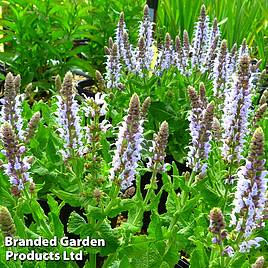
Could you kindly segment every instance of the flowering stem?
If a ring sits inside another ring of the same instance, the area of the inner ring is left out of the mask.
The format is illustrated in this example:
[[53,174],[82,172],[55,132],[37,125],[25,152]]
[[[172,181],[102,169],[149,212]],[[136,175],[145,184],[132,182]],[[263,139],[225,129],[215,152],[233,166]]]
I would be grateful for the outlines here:
[[147,205],[149,201],[151,198],[152,192],[155,188],[156,182],[157,169],[156,168],[156,164],[155,162],[151,179],[148,189],[148,190],[141,206],[137,214],[135,219],[134,220],[133,225],[136,225],[137,221],[139,221],[139,220],[143,214],[146,209],[147,209]]
[[[112,187],[110,191],[110,201],[104,210],[103,209],[103,214],[106,215],[107,215],[113,206],[114,204],[114,202],[118,195],[120,188],[120,186],[114,183],[113,182]],[[103,223],[104,219],[100,220],[95,224],[94,230],[98,230],[102,223]]]
[[[181,202],[181,207],[185,207],[184,206],[187,200],[188,195],[189,194],[183,191],[182,193]],[[196,174],[196,172],[192,171],[188,182],[187,185],[189,188],[191,187]]]

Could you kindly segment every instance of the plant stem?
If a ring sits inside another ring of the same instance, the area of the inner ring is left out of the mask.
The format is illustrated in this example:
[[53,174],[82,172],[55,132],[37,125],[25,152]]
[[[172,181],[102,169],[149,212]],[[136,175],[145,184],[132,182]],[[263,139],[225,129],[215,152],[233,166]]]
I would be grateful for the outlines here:
[[[185,193],[183,190],[181,197],[181,208],[184,207],[185,204],[187,200],[187,194],[189,193]],[[196,173],[193,171],[192,171],[188,182],[187,184],[188,188],[190,188],[195,177]]]
[[96,266],[96,254],[95,253],[91,253],[90,255],[89,253],[90,267],[91,268],[95,268]]
[[35,199],[37,206],[35,207],[39,209],[38,210],[37,212],[35,208],[34,210],[31,205],[32,200],[27,190],[27,189],[24,190],[24,194],[25,196],[27,201],[29,201],[29,205],[33,214],[34,214],[36,219],[37,219],[39,223],[43,228],[45,231],[47,236],[49,237],[53,237],[53,233],[51,231],[49,227],[44,219],[45,215],[40,219],[38,215],[38,212],[43,215],[45,213],[41,210],[40,209],[40,205]]
[[114,252],[112,255],[111,253],[105,261],[102,268],[108,268],[110,264],[114,259],[116,255]]
[[156,165],[155,164],[153,171],[151,179],[148,190],[146,194],[145,198],[142,205],[141,205],[139,210],[134,220],[133,225],[136,225],[137,222],[143,214],[146,209],[143,209],[147,207],[148,202],[151,198],[152,192],[153,191],[155,187],[154,187],[156,183],[156,177],[157,173],[156,169]]

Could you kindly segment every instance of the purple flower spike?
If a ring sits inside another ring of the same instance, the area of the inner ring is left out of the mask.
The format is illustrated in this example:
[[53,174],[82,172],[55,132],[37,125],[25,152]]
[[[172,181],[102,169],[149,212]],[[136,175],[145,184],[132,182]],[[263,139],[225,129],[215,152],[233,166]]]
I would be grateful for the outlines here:
[[218,54],[216,58],[214,67],[213,76],[213,85],[214,95],[218,98],[222,98],[226,83],[227,83],[227,70],[228,54],[227,41],[223,40]]
[[149,8],[147,4],[146,6],[145,4],[144,11],[143,21],[140,22],[139,33],[139,43],[142,37],[143,39],[144,37],[144,51],[145,63],[145,68],[150,71],[150,67],[153,57],[154,54],[152,46],[153,44],[153,22],[151,22],[149,14]]
[[192,67],[198,66],[197,67],[205,63],[207,50],[209,42],[209,19],[207,15],[206,14],[206,9],[204,5],[202,5],[200,13],[199,20],[196,25],[195,28],[194,36],[193,41],[193,48]]
[[15,77],[10,73],[8,73],[6,77],[5,83],[4,86],[4,94],[3,107],[2,107],[0,120],[2,123],[7,122],[9,122],[18,137],[22,140],[24,139],[23,134],[24,136],[24,132],[22,128],[23,126],[23,122],[21,114],[22,113],[21,104],[23,99],[23,95],[20,95],[19,92],[20,83],[21,79],[19,75]]
[[143,120],[141,119],[140,104],[139,98],[137,94],[134,94],[130,101],[128,113],[119,129],[118,138],[116,142],[116,148],[112,163],[112,168],[110,174],[111,180],[117,181],[121,186],[121,190],[125,191],[124,190],[130,187],[135,179],[136,169],[138,166],[138,162],[141,158],[141,153],[143,137],[143,128],[142,126]]
[[125,64],[127,68],[130,72],[133,72],[135,69],[135,57],[134,52],[132,46],[129,42],[128,32],[124,32],[123,37],[123,43],[122,56]]
[[237,50],[237,46],[238,45],[234,44],[231,50],[228,61],[227,68],[227,76],[229,80],[236,71],[237,67],[237,59],[238,55]]
[[225,227],[225,224],[224,217],[220,208],[214,208],[210,211],[209,218],[210,222],[209,231],[214,235],[212,243],[213,241],[214,245],[216,243],[221,244],[221,239],[222,241],[221,234],[222,232]]
[[243,146],[245,141],[245,137],[248,132],[248,124],[249,115],[251,111],[251,75],[249,67],[250,59],[246,54],[240,57],[239,65],[239,69],[237,75],[234,79],[230,91],[225,91],[225,99],[223,111],[224,112],[223,117],[223,142],[222,153],[223,157],[228,163],[235,162],[239,163],[241,159],[241,154],[243,150]]
[[118,88],[120,83],[119,84],[120,77],[121,65],[119,61],[119,57],[118,46],[115,42],[112,46],[111,51],[109,55],[107,55],[106,68],[106,74],[107,88]]
[[30,163],[29,159],[22,157],[25,151],[25,147],[19,145],[19,141],[11,126],[7,121],[1,126],[1,138],[5,151],[5,156],[7,160],[7,164],[3,164],[5,174],[9,177],[10,182],[12,186],[12,192],[16,192],[18,193],[25,188],[25,184],[32,181],[28,171],[30,167]]
[[194,88],[189,87],[188,92],[191,103],[192,109],[190,112],[188,119],[190,123],[189,127],[190,131],[191,139],[191,144],[187,160],[187,165],[192,168],[195,172],[199,173],[200,177],[205,176],[207,165],[206,161],[208,158],[211,148],[210,142],[211,140],[211,135],[213,119],[214,108],[214,104],[212,103],[207,104],[203,85],[201,85],[200,96],[195,92]]
[[248,54],[248,48],[246,43],[246,39],[244,38],[241,45],[239,49],[239,57],[240,57],[245,54]]
[[168,142],[169,128],[168,124],[165,120],[161,125],[158,134],[154,136],[153,144],[152,147],[150,147],[149,151],[151,152],[153,156],[149,158],[149,162],[147,163],[147,167],[158,171],[165,171],[165,164],[163,164],[166,155],[165,152],[166,147]]
[[245,240],[240,246],[240,252],[247,252],[253,244],[250,247],[250,241],[246,240],[251,236],[253,231],[258,228],[264,226],[264,216],[265,204],[267,201],[266,195],[267,185],[267,180],[266,178],[267,172],[264,167],[265,162],[264,157],[264,134],[261,128],[258,128],[254,133],[251,142],[250,152],[246,160],[246,164],[238,171],[238,180],[236,194],[235,192],[234,207],[231,216],[231,225],[235,225],[237,231],[242,233]]
[[124,47],[123,40],[123,35],[125,31],[126,33],[126,25],[124,19],[124,14],[125,13],[121,12],[119,20],[116,31],[115,43],[116,43],[118,48],[118,52],[119,56],[122,56],[123,51]]
[[159,50],[157,62],[156,67],[156,68],[160,69],[157,72],[158,75],[162,74],[163,71],[169,69],[171,66],[173,62],[174,54],[171,37],[169,33],[167,33],[165,39],[165,44],[162,50]]
[[183,51],[182,64],[185,70],[188,67],[189,63],[189,57],[191,48],[190,45],[188,32],[185,30],[184,29],[183,36]]
[[217,56],[217,50],[220,39],[220,33],[218,25],[217,19],[215,18],[209,34],[209,43],[206,57],[206,61],[205,65],[203,69],[203,72],[207,70],[212,71],[213,69],[214,63]]
[[71,72],[67,72],[64,78],[60,92],[60,96],[58,96],[58,108],[57,112],[59,129],[58,129],[60,136],[64,142],[64,148],[61,152],[64,159],[65,160],[73,156],[74,152],[82,152],[81,148],[83,148],[82,139],[82,132],[80,124],[81,119],[78,113],[79,109],[77,101],[74,99],[75,95],[74,87],[73,82],[73,77]]

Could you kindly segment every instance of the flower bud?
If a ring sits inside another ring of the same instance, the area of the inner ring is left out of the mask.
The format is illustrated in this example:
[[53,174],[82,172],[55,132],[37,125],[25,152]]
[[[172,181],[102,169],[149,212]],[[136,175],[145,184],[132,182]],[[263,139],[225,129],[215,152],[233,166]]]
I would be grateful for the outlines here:
[[0,206],[0,228],[3,233],[5,237],[8,236],[15,236],[16,232],[16,228],[12,217],[10,213],[6,207],[2,206]]

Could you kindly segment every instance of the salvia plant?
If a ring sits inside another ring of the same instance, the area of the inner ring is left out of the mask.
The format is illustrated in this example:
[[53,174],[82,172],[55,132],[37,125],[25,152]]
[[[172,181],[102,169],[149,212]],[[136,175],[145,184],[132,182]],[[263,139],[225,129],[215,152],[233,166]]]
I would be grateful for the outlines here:
[[96,70],[96,92],[79,93],[73,73],[69,70],[64,77],[55,76],[55,95],[48,101],[32,101],[20,92],[20,77],[8,73],[5,79],[4,95],[1,101],[0,132],[1,149],[0,158],[0,267],[122,267],[126,268],[173,267],[214,268],[227,267],[234,268],[267,267],[268,238],[267,145],[268,133],[266,112],[268,96],[263,80],[267,72],[259,70],[259,64],[252,61],[246,42],[234,45],[229,52],[227,40],[221,38],[221,30],[216,19],[211,21],[203,5],[190,39],[187,30],[173,38],[168,32],[163,41],[154,38],[155,25],[150,18],[149,8],[145,5],[143,17],[137,26],[138,32],[136,43],[131,43],[131,34],[121,12],[113,38],[107,39],[105,75]]

